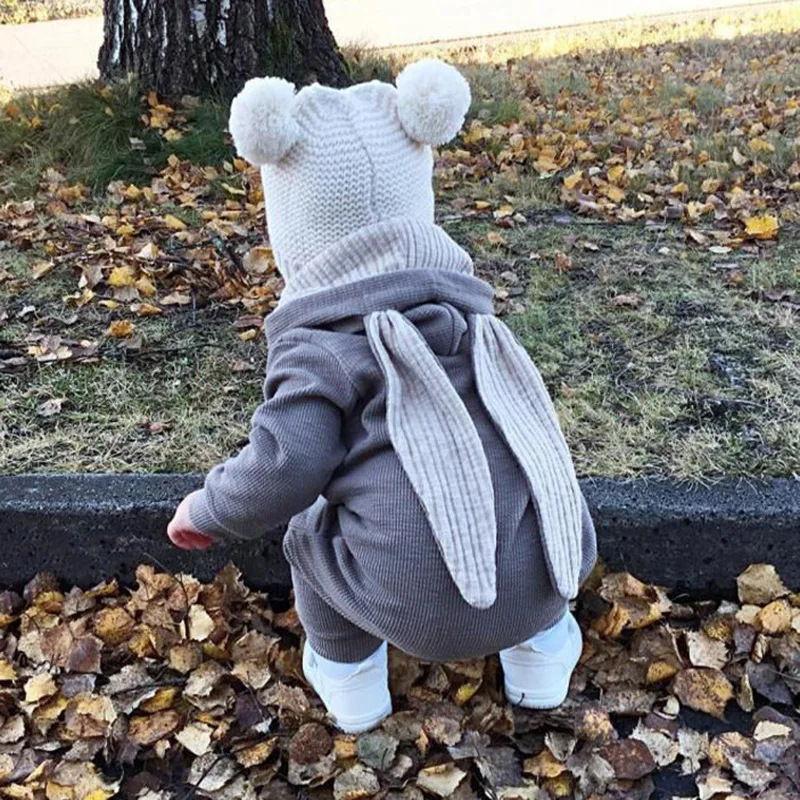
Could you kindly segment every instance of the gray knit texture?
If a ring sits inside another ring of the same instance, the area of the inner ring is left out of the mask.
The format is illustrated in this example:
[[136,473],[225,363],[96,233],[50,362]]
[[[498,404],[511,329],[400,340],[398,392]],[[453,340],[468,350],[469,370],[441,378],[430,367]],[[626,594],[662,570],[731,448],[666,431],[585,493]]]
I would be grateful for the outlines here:
[[[316,619],[303,618],[314,648],[324,657],[345,661],[364,658],[375,640],[387,640],[413,655],[434,660],[475,657],[518,644],[559,619],[565,608],[564,590],[550,574],[573,569],[576,581],[586,576],[596,557],[594,529],[581,497],[568,489],[574,477],[565,446],[544,464],[522,467],[514,449],[527,446],[524,429],[502,424],[500,400],[491,414],[484,400],[508,381],[499,371],[504,360],[519,358],[494,327],[490,340],[501,349],[496,368],[478,378],[474,355],[476,337],[487,335],[479,319],[492,318],[491,288],[454,268],[424,269],[418,234],[400,226],[413,247],[397,248],[397,238],[379,230],[374,250],[386,253],[380,239],[392,239],[396,266],[369,278],[349,280],[346,267],[340,282],[284,303],[267,321],[270,350],[264,401],[254,416],[250,444],[235,458],[213,469],[191,508],[192,521],[202,530],[220,538],[251,538],[292,518],[284,548],[295,575],[302,576],[305,607],[313,595],[351,628],[327,633]],[[364,318],[395,310],[416,330],[469,417],[488,470],[492,501],[494,521],[495,602],[483,610],[467,603],[452,577],[423,501],[401,459],[388,422],[386,374],[370,343]],[[572,499],[579,504],[578,562],[548,544],[542,523],[570,518]],[[538,427],[555,424],[551,406],[543,409],[538,399],[543,386],[528,387],[542,418]],[[559,490],[535,503],[549,469]],[[362,243],[351,263],[370,260],[371,252]]]

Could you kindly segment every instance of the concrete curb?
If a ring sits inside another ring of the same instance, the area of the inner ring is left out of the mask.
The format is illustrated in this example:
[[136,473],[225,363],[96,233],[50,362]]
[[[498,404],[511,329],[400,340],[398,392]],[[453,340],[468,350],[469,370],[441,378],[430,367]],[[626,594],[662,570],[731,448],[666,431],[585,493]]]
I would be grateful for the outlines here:
[[[269,533],[263,541],[227,548],[214,548],[203,555],[183,553],[170,546],[163,532],[178,500],[203,482],[200,475],[32,475],[0,477],[0,586],[19,586],[39,571],[51,571],[70,584],[87,586],[114,575],[129,583],[137,564],[148,561],[173,571],[186,571],[208,580],[230,559],[240,567],[250,585],[286,595],[291,578],[282,554],[280,530]],[[662,480],[633,480],[589,479],[581,482],[597,525],[600,553],[612,569],[626,569],[645,580],[690,593],[732,594],[735,578],[750,562],[774,562],[788,586],[800,588],[800,482],[788,480],[750,482],[725,480],[704,488]]]

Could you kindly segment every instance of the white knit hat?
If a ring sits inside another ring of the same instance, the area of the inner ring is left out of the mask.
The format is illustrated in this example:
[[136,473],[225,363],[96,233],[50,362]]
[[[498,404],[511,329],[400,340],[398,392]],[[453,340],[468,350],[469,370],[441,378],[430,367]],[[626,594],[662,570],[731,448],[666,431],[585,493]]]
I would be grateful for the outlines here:
[[408,66],[398,77],[395,86],[377,81],[337,90],[315,84],[295,93],[295,86],[282,79],[269,77],[249,80],[231,106],[230,130],[239,154],[262,169],[270,240],[280,270],[287,281],[309,261],[337,241],[363,227],[397,217],[432,224],[434,220],[431,145],[440,145],[453,138],[461,127],[470,103],[469,85],[456,69],[437,60],[424,60]]

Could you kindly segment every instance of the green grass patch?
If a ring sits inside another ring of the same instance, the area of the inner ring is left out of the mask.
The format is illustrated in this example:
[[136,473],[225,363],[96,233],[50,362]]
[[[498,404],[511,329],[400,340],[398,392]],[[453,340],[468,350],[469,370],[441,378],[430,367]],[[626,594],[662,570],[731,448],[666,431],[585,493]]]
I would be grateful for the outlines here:
[[[602,225],[532,225],[504,234],[509,248],[490,247],[485,238],[490,227],[471,224],[454,232],[475,251],[479,267],[489,279],[510,268],[523,277],[525,310],[507,318],[536,362],[552,392],[581,474],[618,476],[667,475],[687,480],[727,475],[790,475],[800,472],[800,347],[796,337],[799,309],[790,303],[769,301],[766,293],[800,292],[796,267],[800,246],[794,237],[762,254],[730,254],[723,259],[685,246],[680,230]],[[561,273],[556,267],[555,252],[567,253],[573,266]],[[745,276],[745,284],[735,287],[729,279],[734,262]],[[617,298],[634,294],[642,299],[638,308],[618,303]]]
[[[450,221],[446,229],[472,252],[481,276],[511,291],[508,321],[531,353],[551,391],[582,475],[634,476],[667,475],[683,479],[800,473],[800,342],[796,336],[799,310],[790,300],[800,292],[797,267],[800,244],[788,229],[781,243],[761,252],[734,252],[722,257],[688,247],[679,229],[580,222],[559,224],[563,211],[533,212],[531,224],[502,232],[507,246],[491,245],[486,234],[497,230],[489,221]],[[144,340],[141,354],[131,353],[108,341],[97,364],[39,365],[20,373],[0,375],[0,471],[104,470],[133,471],[204,470],[231,453],[246,435],[249,418],[259,399],[265,354],[263,342],[243,343],[232,325],[232,312],[217,305],[204,310],[167,310],[162,318],[134,321]],[[69,267],[41,282],[30,280],[31,256],[2,253],[0,263],[15,279],[0,285],[0,307],[6,308],[10,319],[0,330],[0,348],[22,340],[31,329],[31,319],[15,319],[26,305],[36,306],[35,330],[77,339],[101,339],[113,315],[89,305],[71,326],[62,297],[74,289],[75,275]],[[48,399],[65,398],[61,414],[43,418],[36,410]],[[258,371],[233,373],[234,363],[248,358]],[[638,308],[618,302],[626,294],[642,298]],[[572,267],[558,271],[556,253],[567,255]],[[745,280],[730,281],[734,263]],[[161,424],[155,435],[143,420]],[[517,283],[508,284],[508,272],[517,276]]]
[[27,196],[35,192],[44,172],[50,167],[60,170],[72,182],[81,182],[100,192],[112,180],[146,182],[162,168],[172,154],[202,164],[218,164],[233,155],[226,131],[228,107],[222,100],[206,99],[177,110],[176,123],[180,128],[181,138],[170,141],[143,121],[150,111],[146,98],[134,82],[121,82],[106,86],[98,82],[87,82],[59,88],[47,93],[18,96],[0,117],[0,186],[14,196]]

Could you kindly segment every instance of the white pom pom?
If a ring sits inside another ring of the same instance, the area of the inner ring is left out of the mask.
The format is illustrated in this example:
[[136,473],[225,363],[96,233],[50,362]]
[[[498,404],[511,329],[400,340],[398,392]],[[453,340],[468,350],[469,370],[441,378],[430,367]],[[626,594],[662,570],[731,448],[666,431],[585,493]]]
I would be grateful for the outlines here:
[[421,143],[432,145],[441,145],[455,137],[462,126],[471,101],[470,89],[466,80],[454,67],[436,59],[426,59],[407,66],[397,78],[397,111],[401,124],[410,138]]
[[287,154],[299,138],[300,130],[294,117],[295,105],[295,86],[287,81],[274,77],[250,79],[232,102],[229,122],[229,126],[238,154],[256,166],[278,162]]

